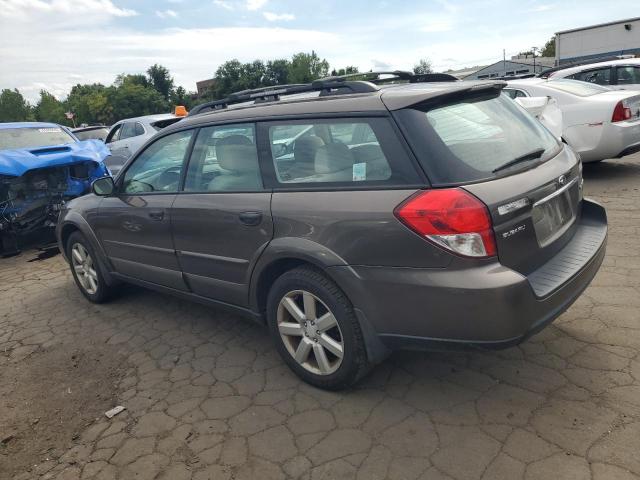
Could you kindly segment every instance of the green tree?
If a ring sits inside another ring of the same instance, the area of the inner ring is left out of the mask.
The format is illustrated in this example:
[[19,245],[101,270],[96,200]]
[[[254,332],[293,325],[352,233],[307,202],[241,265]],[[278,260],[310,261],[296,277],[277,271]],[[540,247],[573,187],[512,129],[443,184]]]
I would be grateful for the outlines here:
[[266,70],[264,63],[260,60],[254,60],[254,62],[242,64],[240,75],[240,80],[238,85],[240,90],[258,88],[264,86],[264,82]]
[[544,57],[555,57],[556,53],[556,38],[554,34],[545,44],[542,48],[540,52],[540,55]]
[[118,75],[115,80],[114,84],[117,88],[126,84],[143,86],[144,87],[149,87],[150,85],[148,78],[143,74],[123,74]]
[[264,84],[268,86],[273,85],[282,85],[290,83],[289,80],[290,62],[286,59],[278,59],[274,60],[271,60],[267,62],[265,67]]
[[243,65],[238,59],[234,59],[224,62],[216,71],[215,77],[216,81],[212,89],[212,97],[218,99],[226,97],[228,94],[241,89],[239,86],[240,85],[243,72]]
[[105,117],[95,110],[95,98],[101,98],[106,99],[105,91],[106,87],[101,84],[78,84],[73,86],[65,102],[66,109],[74,113],[77,124],[86,123],[91,124],[104,122],[99,120],[97,116]]
[[30,115],[30,107],[20,92],[16,89],[12,90],[4,88],[0,94],[0,122],[21,121],[25,121],[29,119]]
[[329,63],[324,59],[320,59],[316,52],[312,51],[310,54],[301,52],[293,56],[290,64],[288,80],[292,83],[308,83],[316,79],[328,76],[329,68]]
[[45,90],[41,90],[40,94],[40,98],[34,109],[35,117],[37,121],[51,122],[68,125],[70,125],[70,121],[67,120],[65,116],[65,109],[63,104],[51,94]]
[[433,73],[433,69],[430,60],[426,59],[420,59],[418,63],[413,68],[414,75],[415,74],[426,74]]
[[196,102],[195,103],[194,99],[197,95],[193,92],[188,92],[181,86],[179,86],[173,90],[170,95],[170,104],[174,107],[178,105],[182,105],[188,110],[190,110]]
[[337,70],[335,69],[332,70],[331,73],[332,76],[339,76],[353,74],[359,73],[358,67],[352,66],[348,66],[345,68],[341,68]]
[[155,64],[147,69],[148,83],[159,92],[166,99],[168,99],[174,87],[174,81],[166,67],[158,64]]
[[166,112],[168,108],[167,102],[160,93],[150,86],[145,86],[135,83],[125,81],[120,86],[111,86],[106,90],[108,103],[112,109],[110,123],[125,118],[129,118],[139,116]]

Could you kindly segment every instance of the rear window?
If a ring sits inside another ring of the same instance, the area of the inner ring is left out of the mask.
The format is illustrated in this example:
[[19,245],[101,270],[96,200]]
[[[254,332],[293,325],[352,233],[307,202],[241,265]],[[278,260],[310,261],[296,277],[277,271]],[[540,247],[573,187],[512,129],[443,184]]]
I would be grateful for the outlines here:
[[151,124],[154,129],[158,131],[171,125],[181,120],[183,118],[181,117],[175,117],[177,118],[172,118],[164,120],[157,121],[152,123]]
[[[477,94],[443,103],[433,103],[398,112],[398,117],[407,134],[409,140],[433,185],[458,184],[490,179],[536,163],[551,157],[560,149],[559,143],[548,130],[505,95],[493,92]],[[522,157],[530,158],[509,167],[504,167]]]
[[597,84],[574,80],[552,80],[544,84],[548,87],[582,97],[586,97],[609,91],[611,89]]
[[18,128],[0,129],[0,149],[11,149],[34,148],[74,143],[75,139],[60,127],[30,127],[28,128]]

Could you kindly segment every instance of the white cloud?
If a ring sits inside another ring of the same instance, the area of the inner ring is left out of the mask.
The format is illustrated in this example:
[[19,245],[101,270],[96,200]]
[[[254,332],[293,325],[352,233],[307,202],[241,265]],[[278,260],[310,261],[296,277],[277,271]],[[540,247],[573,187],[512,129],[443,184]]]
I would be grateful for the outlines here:
[[285,14],[278,14],[270,12],[263,12],[263,14],[266,20],[271,21],[291,21],[295,20],[295,15],[291,14],[283,13]]
[[[4,88],[17,88],[32,102],[36,101],[40,90],[45,89],[62,99],[77,82],[111,84],[119,73],[139,73],[156,63],[166,66],[174,77],[177,84],[192,92],[196,81],[212,77],[218,66],[233,57],[245,62],[258,58],[267,59],[289,57],[300,51],[311,51],[321,45],[329,51],[338,51],[345,42],[340,35],[313,30],[274,28],[243,28],[239,27],[200,29],[167,28],[149,33],[106,25],[87,30],[80,24],[70,29],[60,29],[57,24],[49,24],[44,21],[35,28],[32,24],[27,31],[21,22],[3,25],[3,42],[0,46],[0,55],[3,67],[0,71],[0,85]],[[69,75],[82,73],[82,79]],[[260,45],[259,54],[255,45]]]
[[219,7],[223,8],[227,10],[233,10],[234,6],[228,1],[224,0],[213,0],[213,4]]
[[79,16],[100,14],[105,16],[122,17],[128,17],[137,15],[137,11],[130,9],[117,7],[111,0],[0,0],[0,17],[27,17],[36,14],[61,14]]
[[543,12],[548,11],[554,8],[555,4],[542,4],[531,8],[526,11],[529,12]]
[[255,11],[260,9],[267,4],[268,0],[247,0],[246,3],[246,8],[249,10]]
[[168,18],[176,18],[178,17],[178,13],[176,11],[169,9],[162,11],[157,11],[155,12],[158,17],[163,19]]

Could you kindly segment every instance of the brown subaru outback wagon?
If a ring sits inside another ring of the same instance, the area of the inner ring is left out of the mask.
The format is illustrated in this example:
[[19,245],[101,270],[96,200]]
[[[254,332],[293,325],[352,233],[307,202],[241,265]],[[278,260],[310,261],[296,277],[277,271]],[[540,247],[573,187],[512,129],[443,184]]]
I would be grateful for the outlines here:
[[92,194],[71,201],[62,212],[56,232],[77,284],[88,301],[103,302],[116,292],[119,283],[129,282],[242,313],[268,326],[283,360],[305,381],[324,388],[338,389],[350,385],[395,348],[457,346],[503,347],[516,344],[544,327],[571,305],[592,280],[604,257],[607,229],[605,209],[582,196],[582,165],[574,153],[504,94],[502,82],[430,82],[399,71],[387,76],[367,74],[365,78],[331,77],[306,85],[292,85],[241,92],[198,107],[185,119],[162,130],[137,151],[116,176],[95,181]]

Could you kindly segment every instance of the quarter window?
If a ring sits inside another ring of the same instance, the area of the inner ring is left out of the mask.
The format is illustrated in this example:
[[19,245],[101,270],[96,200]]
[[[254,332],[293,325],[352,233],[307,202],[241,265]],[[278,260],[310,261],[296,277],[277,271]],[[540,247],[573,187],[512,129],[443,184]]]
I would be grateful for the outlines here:
[[280,123],[268,127],[272,157],[277,181],[282,184],[303,184],[326,183],[356,184],[364,182],[381,182],[390,180],[393,173],[384,145],[381,141],[375,126],[381,129],[388,126],[385,119],[369,120],[329,121]]
[[625,67],[617,67],[617,83],[620,85],[636,84],[640,84],[640,67],[627,66]]
[[139,136],[144,134],[145,132],[144,128],[141,123],[137,122],[136,121],[134,128],[134,136]]
[[256,191],[264,189],[259,168],[255,136],[255,124],[237,124],[202,128],[198,134],[190,160],[185,183],[185,191],[198,192]]
[[121,191],[129,194],[178,192],[184,160],[193,131],[187,130],[168,135],[159,139],[147,147],[134,161],[125,173]]

